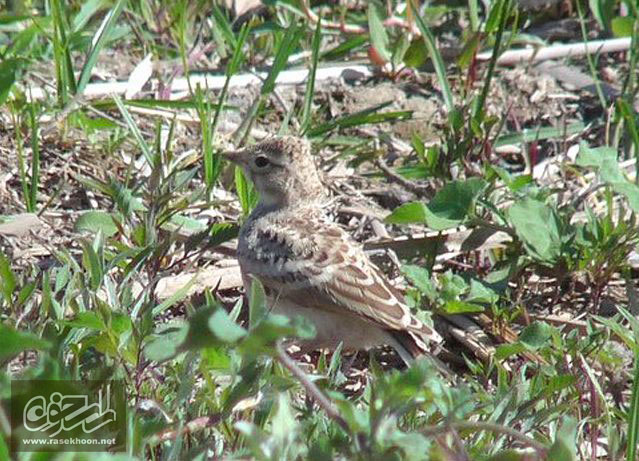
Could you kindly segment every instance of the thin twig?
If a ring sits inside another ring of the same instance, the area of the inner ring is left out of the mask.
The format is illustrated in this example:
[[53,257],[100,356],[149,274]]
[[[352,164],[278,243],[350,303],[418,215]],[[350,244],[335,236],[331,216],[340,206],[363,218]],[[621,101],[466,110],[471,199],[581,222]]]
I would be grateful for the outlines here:
[[323,408],[327,415],[332,419],[347,432],[350,433],[349,425],[340,415],[337,409],[333,404],[296,364],[288,355],[284,350],[280,341],[276,345],[277,357],[281,364],[290,371],[293,376],[302,384],[308,394],[312,396],[319,406]]
[[[552,59],[581,56],[585,54],[596,54],[616,52],[628,50],[631,44],[631,37],[614,39],[590,41],[577,43],[556,45],[545,47],[522,49],[510,50],[501,54],[497,60],[496,65],[514,65],[523,63],[536,62]],[[486,61],[492,59],[492,51],[477,54],[477,60],[482,61]]]
[[217,425],[222,419],[221,413],[200,417],[188,422],[178,430],[171,429],[162,431],[154,436],[153,435],[151,443],[160,443],[169,440],[173,440],[180,436],[196,432]]

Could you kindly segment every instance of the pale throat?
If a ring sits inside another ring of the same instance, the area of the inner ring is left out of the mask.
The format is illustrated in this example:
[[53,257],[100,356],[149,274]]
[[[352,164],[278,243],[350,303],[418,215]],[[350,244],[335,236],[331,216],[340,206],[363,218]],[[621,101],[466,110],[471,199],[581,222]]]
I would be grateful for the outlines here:
[[285,208],[295,208],[317,202],[321,202],[326,197],[324,191],[322,184],[318,181],[314,181],[311,179],[305,183],[301,183],[300,178],[290,177],[285,187],[258,187],[259,195],[259,207],[265,210],[275,210]]

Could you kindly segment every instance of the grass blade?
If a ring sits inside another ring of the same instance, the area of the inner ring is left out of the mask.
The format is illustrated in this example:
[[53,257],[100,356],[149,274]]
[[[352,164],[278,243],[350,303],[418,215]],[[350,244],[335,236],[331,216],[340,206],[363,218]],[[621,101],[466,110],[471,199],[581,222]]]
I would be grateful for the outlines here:
[[627,414],[628,430],[627,454],[626,459],[629,460],[633,460],[637,459],[637,446],[639,442],[639,351],[635,349],[634,370],[632,384],[631,403]]
[[37,116],[35,103],[31,103],[29,112],[31,129],[31,145],[32,149],[31,166],[31,177],[29,189],[29,197],[27,201],[27,211],[31,212],[35,212],[37,203],[37,195],[40,173],[40,161],[39,138],[38,131],[39,125]]
[[112,97],[123,117],[126,123],[141,149],[150,167],[153,168],[154,163],[153,154],[150,148],[129,112],[120,97],[114,94]]
[[97,61],[99,53],[103,47],[111,33],[126,3],[126,0],[118,0],[113,8],[107,13],[92,40],[92,46],[90,50],[85,63],[81,71],[77,86],[77,92],[80,93],[84,90],[90,78],[92,69]]
[[311,121],[312,105],[314,92],[316,72],[319,59],[319,52],[321,41],[321,18],[317,24],[313,37],[312,46],[312,50],[311,69],[309,73],[304,100],[304,104],[301,119],[301,124],[300,131],[303,135],[307,130]]
[[443,60],[436,45],[435,37],[434,36],[411,1],[410,5],[413,9],[413,13],[418,27],[421,32],[426,46],[428,50],[440,84],[442,93],[447,110],[450,114],[455,110],[454,103],[451,89],[447,79],[446,70]]

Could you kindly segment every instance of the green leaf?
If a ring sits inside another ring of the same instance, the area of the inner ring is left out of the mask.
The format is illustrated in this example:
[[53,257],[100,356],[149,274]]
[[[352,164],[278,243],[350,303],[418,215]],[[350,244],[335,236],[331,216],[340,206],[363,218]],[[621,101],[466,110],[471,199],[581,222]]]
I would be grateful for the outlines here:
[[407,223],[426,223],[430,229],[443,230],[460,225],[468,218],[477,197],[485,187],[485,181],[479,178],[472,178],[464,181],[452,181],[444,186],[427,205],[418,202],[414,202],[400,206],[396,209],[386,218],[387,222],[398,224]]
[[4,104],[8,97],[10,91],[15,81],[15,74],[18,67],[20,60],[12,58],[10,59],[4,59],[0,64],[0,107]]
[[458,300],[453,300],[445,302],[441,309],[446,313],[449,314],[475,313],[484,311],[484,307],[480,305]]
[[472,279],[470,282],[470,289],[465,299],[466,302],[485,303],[489,304],[498,302],[499,295],[490,288],[478,280]]
[[381,18],[377,4],[370,1],[368,11],[368,20],[371,43],[380,56],[385,62],[389,62],[391,58],[391,53],[389,49],[389,38]]
[[406,66],[412,68],[417,68],[421,66],[425,63],[428,58],[428,50],[421,38],[411,42],[403,57],[403,61]]
[[272,419],[272,433],[275,439],[279,441],[280,447],[290,447],[294,442],[299,425],[291,408],[291,406],[286,393],[282,392],[278,394],[277,401],[277,407],[274,415]]
[[559,461],[576,461],[576,434],[577,422],[571,417],[564,417],[561,427],[558,429],[555,441],[548,451],[547,458],[548,460]]
[[435,37],[421,16],[419,11],[414,2],[409,2],[409,7],[412,8],[416,23],[422,35],[425,44],[433,63],[447,111],[451,114],[455,108],[454,101],[447,74],[445,65],[436,43]]
[[8,259],[0,249],[0,290],[7,303],[11,305],[11,298],[16,288],[17,284],[15,276]]
[[89,211],[82,214],[76,221],[73,229],[77,232],[82,231],[97,232],[101,230],[106,237],[110,237],[118,232],[118,229],[114,222],[112,215],[106,212],[97,210],[99,211]]
[[636,18],[628,16],[624,17],[618,16],[613,18],[611,22],[611,26],[612,32],[615,37],[631,37],[633,33],[633,29]]
[[77,89],[78,93],[82,93],[91,76],[91,73],[96,62],[97,62],[98,56],[106,41],[110,36],[125,5],[128,0],[117,0],[114,7],[104,16],[102,23],[98,29],[91,42],[92,46],[88,54],[78,79]]
[[154,334],[152,338],[144,347],[144,355],[150,360],[158,362],[165,361],[176,356],[180,349],[180,346],[184,341],[188,333],[188,324],[180,322],[179,324],[171,324],[162,326],[162,331]]
[[411,202],[402,205],[394,210],[390,215],[386,217],[385,221],[392,224],[399,224],[422,223],[426,221],[427,211],[426,205],[420,202]]
[[241,168],[237,166],[235,168],[235,187],[244,215],[248,215],[255,206],[257,202],[257,193],[252,184],[246,180],[246,178]]
[[[630,407],[627,414],[628,433],[627,454],[626,459],[631,460],[635,460],[639,441],[639,352],[635,347],[634,362],[634,368],[631,389]],[[630,314],[633,318],[635,317],[631,314]]]
[[246,335],[246,330],[232,321],[226,312],[220,308],[215,311],[208,319],[208,327],[215,337],[221,341],[227,343],[234,343]]
[[13,357],[26,350],[36,349],[37,350],[45,350],[50,348],[51,344],[31,333],[27,332],[18,331],[6,325],[0,324],[0,362],[2,362]]
[[315,78],[319,60],[321,40],[322,36],[321,31],[321,20],[318,20],[314,34],[311,47],[312,51],[311,62],[311,67],[308,78],[306,88],[304,99],[300,125],[300,133],[304,134],[310,125],[312,114],[313,114],[312,107],[313,98],[315,94],[314,90],[315,86]]
[[604,146],[596,148],[591,148],[585,143],[581,143],[579,153],[575,162],[577,166],[588,167],[592,167],[597,170],[602,181],[611,186],[612,190],[626,197],[629,205],[634,212],[639,212],[639,186],[627,180],[620,167],[617,158],[617,151],[612,148]]
[[307,133],[307,137],[316,137],[321,135],[336,128],[346,128],[361,125],[387,122],[405,120],[412,118],[413,111],[402,111],[378,112],[392,104],[392,100],[386,102],[363,110],[352,114],[348,114],[333,120],[321,124],[311,129]]
[[478,178],[472,178],[464,181],[452,181],[447,184],[436,194],[427,207],[431,215],[427,217],[427,223],[429,227],[438,230],[443,230],[460,224],[467,218],[476,198],[486,186],[485,180]]
[[540,201],[530,198],[526,198],[512,205],[508,211],[508,217],[518,236],[522,241],[531,255],[542,262],[551,263],[555,262],[560,255],[561,251],[561,245],[560,228],[557,215],[555,211]]
[[[83,261],[85,268],[89,271],[90,277],[90,288],[93,290],[97,290],[101,284],[104,274],[104,268],[100,257],[91,244],[87,243],[83,243]],[[100,234],[98,231],[98,237]]]
[[103,319],[98,316],[95,312],[86,311],[78,313],[73,319],[69,320],[63,320],[58,322],[59,324],[71,327],[72,328],[86,328],[94,330],[103,331],[106,329]]
[[526,347],[520,343],[514,343],[512,344],[503,344],[498,346],[494,354],[495,360],[500,361],[508,358],[509,357],[526,351]]
[[[120,97],[116,94],[112,94],[112,98],[118,108],[126,123],[142,152],[150,168],[154,168],[154,155],[136,123]],[[123,3],[121,0],[119,3]]]
[[530,348],[534,350],[538,349],[548,343],[552,335],[553,327],[546,323],[537,321],[524,328],[519,337],[519,341]]
[[430,279],[430,274],[428,270],[419,266],[413,265],[403,265],[401,269],[403,273],[407,278],[419,291],[427,296],[431,301],[437,298],[437,292]]
[[292,319],[285,316],[270,313],[250,331],[250,334],[241,342],[239,347],[243,354],[247,356],[253,356],[268,351],[275,343],[278,340],[285,337],[298,337],[304,339],[312,339],[315,335],[314,326],[304,317],[298,316]]
[[267,314],[266,297],[263,286],[257,278],[252,278],[249,299],[249,329],[253,329],[265,316]]

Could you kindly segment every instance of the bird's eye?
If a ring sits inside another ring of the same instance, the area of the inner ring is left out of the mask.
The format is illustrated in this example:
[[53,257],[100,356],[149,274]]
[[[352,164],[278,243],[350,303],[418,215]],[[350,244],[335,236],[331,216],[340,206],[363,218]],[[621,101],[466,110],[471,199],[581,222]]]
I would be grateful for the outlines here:
[[259,168],[263,168],[270,164],[268,157],[262,155],[257,157],[256,157],[254,161],[255,165]]

